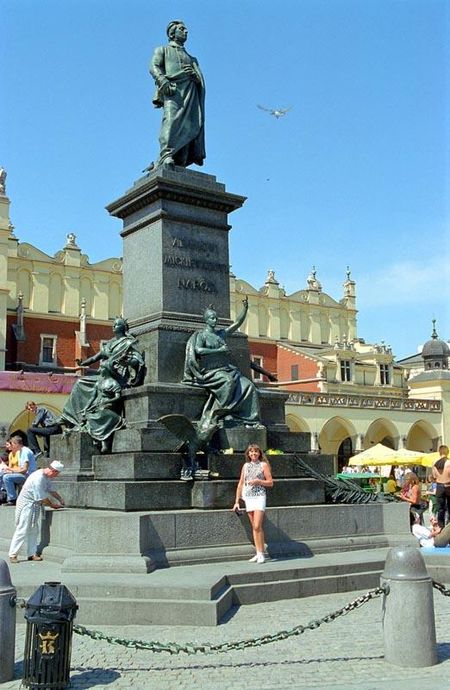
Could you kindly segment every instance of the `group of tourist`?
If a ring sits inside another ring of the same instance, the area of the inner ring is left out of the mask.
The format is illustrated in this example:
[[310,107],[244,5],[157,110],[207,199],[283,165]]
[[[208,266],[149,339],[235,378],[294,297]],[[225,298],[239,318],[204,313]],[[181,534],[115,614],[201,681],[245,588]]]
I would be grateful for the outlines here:
[[[441,445],[438,450],[440,456],[431,469],[431,473],[427,478],[427,488],[423,492],[421,479],[410,467],[398,466],[392,467],[388,477],[383,486],[383,493],[393,495],[398,499],[409,504],[411,530],[422,546],[446,547],[450,542],[450,469],[449,448],[445,445]],[[425,526],[423,516],[429,507],[429,527]],[[350,472],[355,468],[346,467],[343,471]]]
[[15,432],[5,443],[6,454],[0,458],[0,495],[5,497],[4,506],[15,506],[15,530],[10,544],[9,555],[10,563],[17,563],[19,550],[25,545],[28,561],[41,561],[42,557],[38,552],[39,531],[41,506],[46,505],[56,509],[64,506],[64,502],[59,493],[55,491],[51,483],[52,478],[58,476],[64,467],[62,463],[56,460],[50,462],[48,467],[37,469],[37,458],[44,453],[39,448],[36,436],[41,434],[45,440],[44,450],[49,453],[49,438],[53,433],[58,433],[55,418],[46,408],[39,408],[31,401],[26,404],[26,410],[33,413],[34,419],[26,437],[33,442],[33,448],[28,447],[24,441],[25,433]]
[[29,475],[37,469],[36,459],[34,454],[29,447],[25,446],[23,440],[22,436],[17,434],[9,438],[5,443],[5,448],[7,452],[7,456],[2,457],[0,468],[0,490],[3,494],[6,493],[6,501],[5,505],[12,506],[16,504],[17,492],[18,488],[24,483]]
[[[430,527],[426,527],[418,520],[413,520],[412,531],[422,546],[443,548],[450,544],[450,470],[449,447],[442,444],[439,448],[439,459],[434,463],[429,480],[429,487],[424,496],[435,498],[430,503],[431,512],[430,517]],[[420,481],[409,481],[410,500],[418,501],[422,499],[420,488]]]
[[[37,459],[45,453],[46,458],[50,456],[50,436],[61,433],[61,426],[54,414],[44,407],[38,407],[34,401],[28,401],[25,406],[26,411],[33,414],[33,420],[26,433],[19,431],[12,434],[5,443],[5,455],[0,458],[0,500],[3,496],[5,505],[15,505],[18,491],[29,475],[37,469]],[[44,451],[40,448],[37,436],[44,438]],[[27,439],[28,445],[24,444]]]

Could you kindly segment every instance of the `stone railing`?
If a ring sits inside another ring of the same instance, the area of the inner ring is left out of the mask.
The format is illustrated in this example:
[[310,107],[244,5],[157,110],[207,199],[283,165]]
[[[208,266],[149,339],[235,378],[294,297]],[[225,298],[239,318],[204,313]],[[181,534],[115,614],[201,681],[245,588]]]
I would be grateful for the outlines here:
[[309,406],[317,406],[361,408],[429,412],[441,412],[442,406],[440,400],[415,399],[403,399],[375,396],[363,396],[339,394],[306,393],[298,392],[289,393],[287,404],[291,404]]

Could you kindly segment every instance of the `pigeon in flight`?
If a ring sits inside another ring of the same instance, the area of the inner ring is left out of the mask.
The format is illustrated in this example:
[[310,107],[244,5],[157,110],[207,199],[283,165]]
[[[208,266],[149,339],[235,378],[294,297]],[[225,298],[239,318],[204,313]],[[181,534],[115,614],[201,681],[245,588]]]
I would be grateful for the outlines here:
[[273,109],[262,106],[258,104],[257,107],[262,110],[268,112],[272,115],[278,119],[286,114],[292,107],[293,106],[291,106],[287,108],[277,108]]

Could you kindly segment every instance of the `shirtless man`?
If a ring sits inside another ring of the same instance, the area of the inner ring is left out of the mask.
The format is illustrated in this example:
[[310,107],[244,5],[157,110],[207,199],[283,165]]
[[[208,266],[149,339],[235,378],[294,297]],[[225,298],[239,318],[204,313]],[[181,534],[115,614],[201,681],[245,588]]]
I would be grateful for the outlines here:
[[439,527],[443,530],[445,523],[446,511],[450,517],[450,461],[448,457],[449,449],[447,445],[441,445],[438,450],[440,457],[435,463],[432,468],[432,473],[433,477],[436,482],[436,492],[437,516]]

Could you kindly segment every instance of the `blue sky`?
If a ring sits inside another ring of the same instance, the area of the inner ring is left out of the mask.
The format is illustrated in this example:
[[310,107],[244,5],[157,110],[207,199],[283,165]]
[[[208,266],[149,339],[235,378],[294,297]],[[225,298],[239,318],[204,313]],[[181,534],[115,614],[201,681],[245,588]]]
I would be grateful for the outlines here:
[[[0,81],[3,106],[0,133],[0,163],[8,170],[7,189],[16,236],[52,255],[64,245],[67,232],[75,232],[79,245],[93,262],[121,254],[120,222],[110,217],[103,207],[123,193],[141,174],[141,170],[157,156],[160,112],[152,107],[153,84],[147,64],[155,46],[166,42],[165,29],[170,19],[183,18],[189,29],[187,48],[199,61],[207,83],[206,160],[203,171],[216,176],[232,192],[249,197],[244,207],[231,216],[230,252],[233,273],[260,288],[270,268],[289,294],[303,288],[313,264],[325,292],[339,300],[347,264],[357,284],[358,334],[367,341],[391,344],[398,358],[410,354],[431,335],[431,319],[436,317],[439,336],[450,339],[450,245],[448,225],[448,78],[449,2],[442,0],[243,0],[0,0]],[[256,106],[293,108],[279,121]]]

